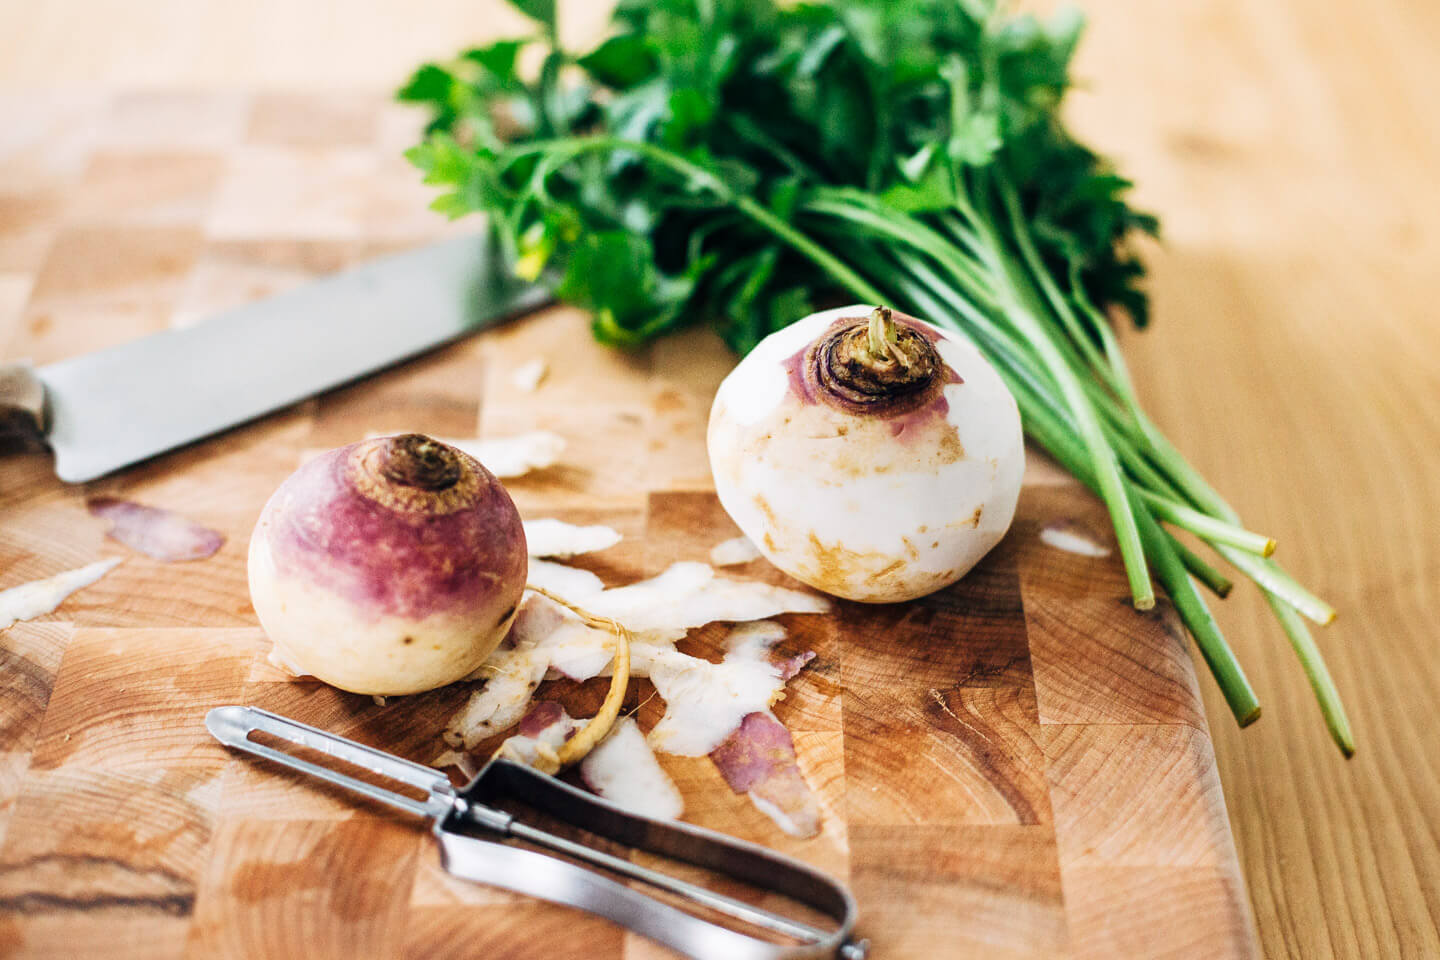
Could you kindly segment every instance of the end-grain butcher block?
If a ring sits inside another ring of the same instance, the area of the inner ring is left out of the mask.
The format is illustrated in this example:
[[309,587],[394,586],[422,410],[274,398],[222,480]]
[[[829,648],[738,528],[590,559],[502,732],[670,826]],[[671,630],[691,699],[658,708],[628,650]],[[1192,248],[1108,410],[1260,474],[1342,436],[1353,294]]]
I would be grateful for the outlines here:
[[[79,489],[59,485],[41,454],[6,460],[0,472],[0,589],[123,557],[55,608],[0,632],[0,957],[365,957],[654,958],[664,951],[595,917],[448,878],[419,825],[234,754],[212,741],[202,724],[206,710],[227,703],[254,704],[425,763],[442,751],[441,733],[474,684],[378,702],[279,671],[249,602],[245,563],[249,534],[267,497],[308,455],[382,432],[493,439],[544,430],[565,440],[556,462],[505,482],[523,516],[609,526],[624,536],[616,546],[569,560],[613,586],[655,575],[677,560],[703,561],[739,533],[713,497],[704,431],[713,391],[735,359],[698,329],[631,354],[595,346],[579,311],[554,307],[366,381]],[[1254,957],[1257,949],[1187,640],[1168,606],[1135,612],[1102,507],[1033,450],[1015,524],[1000,546],[955,586],[915,602],[884,606],[837,601],[831,613],[781,615],[785,652],[815,651],[772,710],[792,736],[799,770],[818,802],[819,834],[799,840],[730,787],[710,758],[658,755],[684,800],[684,818],[806,859],[852,886],[875,958]],[[452,230],[426,210],[429,194],[400,156],[415,124],[376,97],[202,96],[149,92],[54,104],[49,130],[0,156],[0,183],[25,183],[27,203],[0,223],[0,291],[20,296],[19,325],[0,359],[45,362],[184,323],[380,253],[424,243]],[[102,496],[169,510],[225,538],[212,557],[167,564],[107,537],[108,522],[85,505]],[[594,711],[609,681],[548,680],[540,691],[581,717]],[[625,708],[649,732],[665,710],[649,680],[633,681]],[[734,550],[724,575],[799,587],[761,559]],[[693,629],[679,650],[718,659],[727,625]],[[545,374],[534,389],[517,388],[513,372],[541,360]]]

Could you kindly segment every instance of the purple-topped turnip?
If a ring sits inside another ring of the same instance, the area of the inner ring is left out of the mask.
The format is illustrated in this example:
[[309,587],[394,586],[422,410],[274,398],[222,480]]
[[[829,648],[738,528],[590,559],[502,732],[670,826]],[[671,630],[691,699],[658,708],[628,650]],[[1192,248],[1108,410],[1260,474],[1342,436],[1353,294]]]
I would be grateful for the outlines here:
[[1024,471],[1024,446],[1017,404],[1005,385],[972,344],[958,335],[882,307],[854,306],[813,314],[767,337],[727,377],[717,393],[709,422],[708,448],[718,499],[736,523],[774,565],[807,584],[840,597],[867,602],[906,601],[941,589],[962,577],[1003,537],[1013,517]]
[[418,434],[371,439],[333,450],[306,463],[283,483],[263,509],[252,537],[249,558],[250,591],[260,623],[275,645],[276,658],[291,669],[352,692],[379,695],[411,694],[458,681],[478,668],[505,636],[526,587],[527,551],[520,516],[502,484],[476,460],[451,446]]

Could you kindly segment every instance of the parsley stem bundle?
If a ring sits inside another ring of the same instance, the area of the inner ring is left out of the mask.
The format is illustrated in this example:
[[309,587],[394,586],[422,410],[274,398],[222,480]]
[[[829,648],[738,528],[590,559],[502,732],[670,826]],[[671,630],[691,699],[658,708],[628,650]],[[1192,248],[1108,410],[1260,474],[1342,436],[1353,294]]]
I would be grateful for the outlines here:
[[[1307,673],[1333,738],[1348,756],[1354,743],[1334,684],[1303,618],[1328,624],[1335,612],[1275,563],[1273,539],[1251,531],[1145,415],[1110,324],[1112,315],[1147,322],[1141,266],[1125,245],[1131,232],[1156,232],[1155,218],[1127,206],[1128,183],[1067,132],[1058,113],[1081,23],[1072,13],[1044,22],[999,14],[990,0],[850,0],[783,6],[772,0],[624,0],[616,12],[616,34],[582,56],[559,50],[550,0],[512,0],[543,27],[543,38],[509,41],[466,51],[454,62],[422,66],[400,95],[433,110],[427,138],[408,155],[443,192],[434,207],[452,217],[482,210],[522,276],[554,276],[557,295],[592,311],[595,336],[618,346],[638,345],[693,321],[707,320],[740,352],[813,310],[816,302],[843,296],[892,306],[968,335],[1016,396],[1028,435],[1101,498],[1109,511],[1136,608],[1155,605],[1152,576],[1168,594],[1241,726],[1259,717],[1258,699],[1196,586],[1226,597],[1232,581],[1161,525],[1188,532],[1260,587]],[[517,69],[519,52],[531,43],[547,50],[537,80],[526,80]]]

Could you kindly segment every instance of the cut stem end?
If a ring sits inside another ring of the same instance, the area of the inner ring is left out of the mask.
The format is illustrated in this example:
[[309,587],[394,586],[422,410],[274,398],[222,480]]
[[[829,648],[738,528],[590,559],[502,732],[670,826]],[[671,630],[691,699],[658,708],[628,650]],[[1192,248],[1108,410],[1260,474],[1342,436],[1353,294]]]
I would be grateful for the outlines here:
[[390,482],[429,492],[438,492],[454,486],[461,476],[461,464],[455,450],[447,445],[421,434],[406,434],[392,439],[381,453],[380,472]]
[[933,399],[943,387],[945,364],[929,338],[911,326],[897,323],[889,307],[877,307],[867,318],[847,318],[836,322],[810,345],[805,356],[805,378],[815,394],[834,407],[855,414],[888,417],[913,411]]
[[894,358],[894,347],[897,341],[897,333],[892,311],[888,307],[878,306],[871,314],[867,323],[868,350],[872,359],[877,362],[891,362]]

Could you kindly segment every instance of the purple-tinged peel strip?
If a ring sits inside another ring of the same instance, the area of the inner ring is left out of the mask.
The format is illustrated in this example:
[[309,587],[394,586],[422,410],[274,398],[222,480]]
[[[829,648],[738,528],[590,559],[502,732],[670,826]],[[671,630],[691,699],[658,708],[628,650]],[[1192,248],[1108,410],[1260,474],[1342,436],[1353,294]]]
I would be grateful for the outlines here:
[[709,755],[733,792],[748,794],[755,806],[772,819],[785,833],[802,838],[814,837],[820,832],[821,815],[818,802],[799,769],[793,741],[789,732],[772,714],[754,711],[746,716],[737,730]]
[[559,772],[560,763],[556,750],[578,731],[581,724],[573,719],[558,702],[538,700],[520,721],[517,735],[507,738],[496,753],[497,757],[524,764],[551,775]]
[[806,651],[802,653],[774,662],[780,673],[780,680],[788,681],[798,674],[808,663],[815,659],[816,655],[815,651]]
[[87,502],[88,511],[93,515],[110,521],[109,537],[149,557],[167,563],[190,561],[208,558],[218,551],[226,539],[217,531],[197,524],[172,511],[108,497],[96,497]]
[[521,719],[517,728],[519,735],[536,739],[546,738],[548,734],[552,736],[558,736],[561,742],[570,738],[576,730],[575,722],[569,716],[563,705],[556,701],[535,701],[527,713]]

